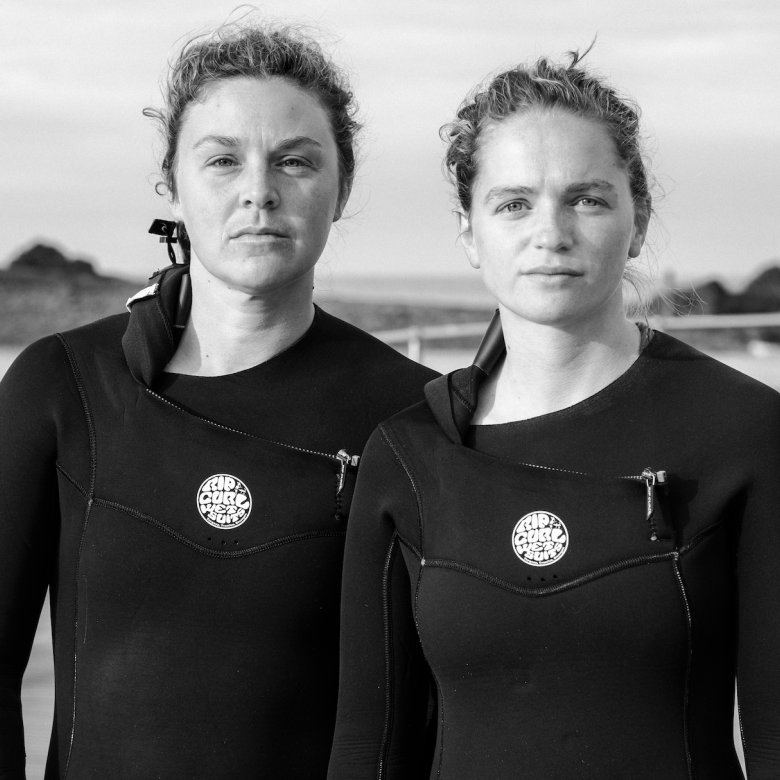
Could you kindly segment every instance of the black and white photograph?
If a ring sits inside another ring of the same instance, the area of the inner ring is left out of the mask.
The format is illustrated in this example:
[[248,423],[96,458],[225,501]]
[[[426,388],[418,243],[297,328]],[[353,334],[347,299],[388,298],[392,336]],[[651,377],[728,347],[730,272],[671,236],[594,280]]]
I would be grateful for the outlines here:
[[0,778],[19,780],[778,780],[780,770],[780,6],[770,0],[442,2],[166,0],[7,0],[0,7],[0,493]]

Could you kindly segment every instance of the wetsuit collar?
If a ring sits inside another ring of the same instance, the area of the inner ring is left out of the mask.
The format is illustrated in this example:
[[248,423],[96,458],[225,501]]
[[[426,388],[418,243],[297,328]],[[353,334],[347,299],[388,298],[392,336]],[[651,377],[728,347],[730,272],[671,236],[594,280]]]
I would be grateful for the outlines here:
[[184,276],[189,273],[189,266],[178,264],[166,268],[151,277],[149,287],[128,301],[130,316],[127,328],[121,342],[129,369],[134,379],[149,388],[172,358],[177,347],[178,339],[174,325],[180,318],[180,296]]
[[[498,310],[497,309],[480,345],[472,366],[458,370],[429,382],[424,389],[426,399],[440,427],[453,442],[463,444],[477,406],[479,390],[482,384],[506,352],[505,344]],[[647,347],[653,337],[653,331],[646,323],[638,322],[637,326],[640,331],[640,353]]]
[[447,436],[455,443],[463,444],[477,405],[479,388],[505,353],[505,346],[499,314],[497,309],[484,337],[472,365],[431,381],[425,387],[425,397],[438,423]]

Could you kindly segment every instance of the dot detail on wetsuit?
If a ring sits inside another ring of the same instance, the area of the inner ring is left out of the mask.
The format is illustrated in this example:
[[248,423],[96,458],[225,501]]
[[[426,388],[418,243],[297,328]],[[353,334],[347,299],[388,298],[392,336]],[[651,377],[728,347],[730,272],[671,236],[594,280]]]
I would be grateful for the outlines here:
[[568,549],[569,535],[565,525],[561,519],[552,513],[541,511],[536,511],[527,514],[521,518],[515,526],[512,535],[512,543],[514,551],[520,560],[532,566],[548,566],[561,559]]
[[243,524],[249,517],[252,506],[251,495],[248,488],[241,480],[234,476],[226,474],[218,474],[210,477],[201,484],[197,494],[197,504],[199,513],[204,520],[214,527],[221,529],[233,529]]

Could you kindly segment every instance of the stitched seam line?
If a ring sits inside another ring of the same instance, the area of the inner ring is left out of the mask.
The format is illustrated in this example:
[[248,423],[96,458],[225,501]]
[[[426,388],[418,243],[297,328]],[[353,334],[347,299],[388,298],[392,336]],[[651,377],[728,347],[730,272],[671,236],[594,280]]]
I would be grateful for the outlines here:
[[739,675],[738,672],[735,676],[736,680],[736,699],[737,711],[740,733],[740,737],[742,745],[745,765],[745,772],[746,780],[749,780],[750,774],[748,766],[748,762],[745,737],[741,709],[739,705]]
[[401,544],[402,544],[414,554],[419,560],[423,557],[420,552],[415,546],[399,533],[396,530],[396,533]]
[[454,396],[469,412],[473,412],[476,408],[465,399],[454,385],[450,382],[450,388]]
[[437,780],[441,775],[443,756],[444,728],[444,704],[443,691],[439,681],[430,664],[426,655],[419,631],[418,610],[418,601],[423,569],[425,565],[425,561],[421,557],[414,599],[414,620],[421,649],[422,654],[427,664],[436,687],[438,696],[439,722],[439,728],[438,730],[440,738],[439,751],[439,758],[437,770]]
[[289,543],[312,538],[325,537],[346,537],[346,530],[327,530],[303,532],[287,536],[240,551],[214,551],[193,541],[151,516],[120,504],[103,499],[95,499],[94,504],[122,512],[151,525],[196,551],[210,557],[221,558],[238,558],[261,552]]
[[425,559],[425,566],[430,566],[455,570],[470,575],[507,591],[531,598],[553,595],[583,585],[607,575],[623,570],[645,564],[655,563],[670,560],[677,555],[676,551],[636,557],[603,567],[568,582],[536,589],[532,589],[513,584],[467,564],[447,559]]
[[88,491],[58,463],[56,463],[55,467],[59,473],[61,473],[64,477],[80,494],[86,498],[88,498]]
[[70,347],[62,334],[56,333],[57,336],[66,351],[83,406],[87,424],[90,449],[90,476],[89,497],[94,495],[96,475],[96,462],[97,458],[96,449],[96,438],[94,422],[85,386],[76,362],[75,357]]
[[688,542],[679,548],[680,554],[687,553],[721,526],[724,521],[722,520],[703,530],[696,535]]
[[689,692],[693,650],[692,643],[692,616],[682,575],[679,565],[679,556],[675,555],[673,559],[673,569],[683,603],[686,622],[688,650],[686,664],[683,706],[683,720],[684,742],[688,774],[690,780],[695,778],[691,750],[689,724]]
[[393,724],[393,692],[394,685],[392,635],[392,612],[390,602],[390,577],[397,547],[397,534],[393,532],[384,565],[382,589],[385,657],[385,718],[377,772],[377,780],[384,780],[387,761],[387,756],[389,752],[390,736]]
[[75,573],[73,654],[73,697],[71,714],[72,718],[71,729],[64,778],[68,776],[74,746],[77,708],[77,690],[78,636],[79,625],[78,616],[79,605],[78,596],[78,590],[82,552],[93,501],[96,479],[96,466],[97,458],[95,429],[87,392],[72,350],[62,334],[57,332],[57,336],[66,352],[82,403],[87,423],[90,452],[90,485],[86,496],[87,500],[76,562]]
[[[172,328],[168,317],[162,305],[160,293],[154,297],[156,305],[164,324],[169,343],[172,348],[175,348],[175,341]],[[159,287],[157,292],[159,293]]]
[[408,478],[414,493],[418,517],[421,549],[424,550],[424,534],[423,521],[422,498],[413,474],[411,469],[401,454],[400,449],[396,444],[385,427],[383,423],[380,423],[379,428],[381,434],[386,443],[404,470]]

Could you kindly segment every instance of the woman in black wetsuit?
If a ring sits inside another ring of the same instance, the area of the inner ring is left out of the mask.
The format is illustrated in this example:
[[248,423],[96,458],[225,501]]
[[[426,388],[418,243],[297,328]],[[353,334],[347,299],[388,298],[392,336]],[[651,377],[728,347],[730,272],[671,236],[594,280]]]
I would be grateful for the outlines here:
[[25,755],[19,691],[44,596],[51,589],[57,710],[45,778],[305,779],[325,777],[336,711],[340,582],[344,538],[359,455],[378,422],[421,398],[423,385],[435,375],[364,333],[312,306],[312,272],[332,227],[344,208],[354,173],[354,105],[345,78],[315,43],[293,30],[268,29],[245,22],[190,41],[172,67],[160,120],[168,142],[162,171],[176,221],[155,226],[169,238],[183,239],[188,261],[158,272],[123,314],[37,342],[23,352],[0,384],[0,773],[7,780],[24,778]]
[[[575,54],[567,67],[543,60],[504,72],[473,92],[446,129],[447,164],[457,187],[462,240],[469,259],[497,299],[506,351],[496,330],[473,366],[429,383],[424,402],[382,424],[367,445],[354,503],[345,557],[339,709],[329,780],[440,778],[444,780],[564,780],[598,778],[733,780],[742,777],[732,738],[735,676],[738,683],[742,737],[750,780],[780,778],[780,395],[667,335],[625,317],[624,281],[643,244],[652,205],[639,146],[638,110],[582,68]],[[437,695],[437,731],[432,766],[425,732],[428,685]]]

